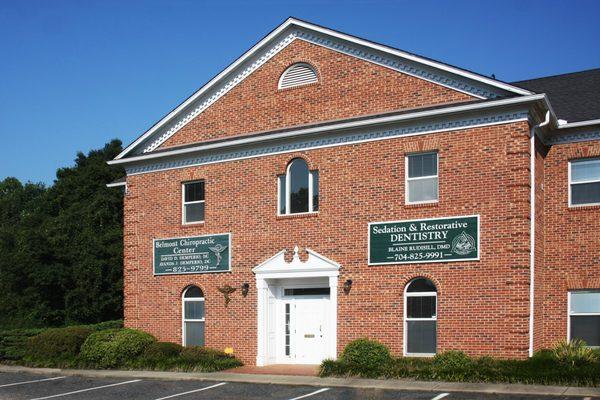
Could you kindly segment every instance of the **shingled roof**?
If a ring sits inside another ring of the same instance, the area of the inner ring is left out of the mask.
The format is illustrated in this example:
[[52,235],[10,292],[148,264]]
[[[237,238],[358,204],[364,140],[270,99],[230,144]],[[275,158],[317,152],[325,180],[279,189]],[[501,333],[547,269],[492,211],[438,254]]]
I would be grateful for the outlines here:
[[546,93],[556,113],[558,118],[573,122],[600,119],[600,68],[589,70],[514,82],[511,84],[538,93]]

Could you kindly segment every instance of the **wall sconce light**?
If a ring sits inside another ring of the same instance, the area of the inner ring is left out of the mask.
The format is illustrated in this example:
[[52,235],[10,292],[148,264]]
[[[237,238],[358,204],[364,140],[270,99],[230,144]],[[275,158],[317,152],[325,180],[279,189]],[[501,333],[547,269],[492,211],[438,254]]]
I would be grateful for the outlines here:
[[351,279],[347,279],[349,280],[346,280],[343,286],[343,290],[346,295],[350,292],[353,282]]
[[242,296],[245,297],[247,296],[249,289],[250,286],[249,283],[243,283],[241,287],[242,292]]

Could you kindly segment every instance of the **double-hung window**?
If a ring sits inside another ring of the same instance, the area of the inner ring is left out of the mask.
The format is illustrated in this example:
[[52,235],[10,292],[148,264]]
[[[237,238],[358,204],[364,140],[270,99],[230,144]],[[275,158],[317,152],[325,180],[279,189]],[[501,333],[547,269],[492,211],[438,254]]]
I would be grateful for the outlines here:
[[427,153],[411,154],[406,156],[405,162],[406,176],[406,204],[412,204],[438,202],[438,152],[429,152]]
[[205,185],[204,181],[191,182],[183,183],[182,188],[183,205],[182,206],[182,218],[183,224],[190,224],[204,222],[205,206]]
[[590,159],[574,160],[569,163],[569,180],[570,184],[569,193],[569,206],[590,205],[596,205],[600,204],[600,158],[596,159]]
[[319,179],[318,170],[310,171],[305,160],[300,158],[296,158],[288,165],[286,174],[278,176],[278,212],[280,215],[304,213],[317,212],[319,208]]
[[190,286],[185,291],[182,298],[183,314],[183,333],[182,337],[184,346],[205,346],[205,299],[202,290],[196,286]]
[[582,290],[569,292],[569,340],[580,339],[584,341],[589,346],[597,347],[600,346],[600,290]]

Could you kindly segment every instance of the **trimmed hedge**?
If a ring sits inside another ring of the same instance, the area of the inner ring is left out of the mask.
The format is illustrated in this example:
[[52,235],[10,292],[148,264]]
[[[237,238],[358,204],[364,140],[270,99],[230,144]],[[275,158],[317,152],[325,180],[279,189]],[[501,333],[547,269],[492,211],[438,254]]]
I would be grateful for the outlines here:
[[[553,350],[544,350],[536,353],[533,357],[523,360],[501,360],[488,357],[472,358],[459,351],[450,351],[439,354],[432,358],[412,358],[404,357],[396,358],[390,357],[390,361],[370,370],[362,371],[350,366],[343,355],[337,360],[325,360],[320,366],[319,376],[351,376],[393,378],[408,378],[424,380],[435,380],[469,382],[499,382],[556,385],[591,386],[600,386],[600,350],[593,350],[586,347],[581,343],[571,343],[570,345],[560,344]],[[368,351],[362,355],[367,359],[371,356]],[[357,352],[356,357],[361,358],[361,354]],[[356,348],[355,344],[351,342],[352,347]]]
[[0,331],[0,361],[17,361],[22,359],[25,355],[29,339],[39,334],[45,330],[43,329],[11,329],[13,330]]
[[385,345],[377,341],[362,338],[350,342],[345,348],[341,356],[342,363],[345,364],[347,370],[353,374],[368,377],[377,377],[383,375],[386,367],[392,360],[389,350]]
[[150,344],[156,341],[154,337],[147,333],[133,329],[110,329],[97,332],[90,335],[85,341],[82,346],[80,355],[82,359],[99,368],[112,368],[126,364],[127,361],[137,358]]
[[85,326],[72,326],[74,327],[56,328],[49,329],[29,339],[26,348],[25,359],[29,361],[36,361],[55,360],[76,357],[79,353],[82,345],[87,338],[93,331],[93,329]]
[[141,358],[153,360],[169,358],[178,357],[184,348],[180,345],[175,343],[169,342],[153,342],[145,349],[141,356]]

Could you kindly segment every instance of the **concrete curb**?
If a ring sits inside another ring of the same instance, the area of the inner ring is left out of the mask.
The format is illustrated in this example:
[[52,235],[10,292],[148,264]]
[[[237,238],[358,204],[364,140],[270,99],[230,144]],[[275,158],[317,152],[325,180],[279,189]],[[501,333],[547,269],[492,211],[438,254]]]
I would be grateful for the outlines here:
[[306,376],[245,374],[224,372],[208,373],[198,373],[146,371],[106,370],[78,370],[47,368],[34,368],[19,366],[0,365],[0,372],[25,372],[29,373],[102,378],[125,378],[177,380],[225,381],[232,382],[291,385],[301,385],[331,387],[343,387],[373,389],[421,391],[486,393],[505,394],[571,396],[581,396],[600,397],[600,388],[513,384],[465,383],[428,381],[363,379],[355,378],[322,378]]

